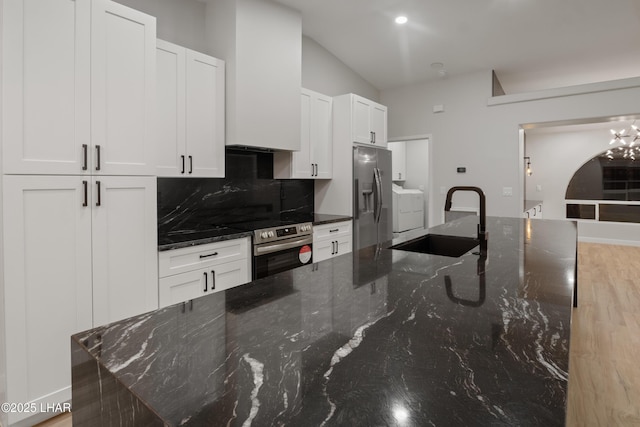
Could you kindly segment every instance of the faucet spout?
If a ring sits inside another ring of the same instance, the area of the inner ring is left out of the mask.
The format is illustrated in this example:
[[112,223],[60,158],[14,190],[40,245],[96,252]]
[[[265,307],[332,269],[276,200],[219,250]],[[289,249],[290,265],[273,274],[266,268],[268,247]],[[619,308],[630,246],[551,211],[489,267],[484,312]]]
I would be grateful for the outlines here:
[[486,198],[484,192],[479,187],[467,186],[457,186],[449,189],[446,196],[445,207],[444,209],[446,213],[451,210],[453,194],[458,191],[470,191],[475,192],[478,194],[480,201],[480,220],[478,226],[477,236],[480,242],[481,255],[486,253],[488,234],[486,230]]

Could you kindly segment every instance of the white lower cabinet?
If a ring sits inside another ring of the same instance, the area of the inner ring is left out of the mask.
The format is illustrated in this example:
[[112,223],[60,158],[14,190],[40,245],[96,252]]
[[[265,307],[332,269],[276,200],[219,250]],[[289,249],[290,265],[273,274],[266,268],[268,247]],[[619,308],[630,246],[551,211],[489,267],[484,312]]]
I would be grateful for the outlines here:
[[160,252],[158,256],[159,262],[159,305],[163,307],[241,285],[251,281],[250,244],[250,238],[246,238],[229,240],[208,244]]
[[[3,176],[4,272],[5,294],[3,311],[6,345],[7,381],[7,401],[16,403],[53,404],[67,401],[71,398],[70,335],[127,316],[157,308],[157,287],[156,193],[155,178],[139,177],[26,176]],[[9,413],[9,424],[14,424],[34,414],[24,413]],[[44,413],[42,418],[53,415]]]
[[340,222],[320,225],[313,227],[313,262],[319,262],[330,258],[334,256],[352,252],[352,221],[345,221]]

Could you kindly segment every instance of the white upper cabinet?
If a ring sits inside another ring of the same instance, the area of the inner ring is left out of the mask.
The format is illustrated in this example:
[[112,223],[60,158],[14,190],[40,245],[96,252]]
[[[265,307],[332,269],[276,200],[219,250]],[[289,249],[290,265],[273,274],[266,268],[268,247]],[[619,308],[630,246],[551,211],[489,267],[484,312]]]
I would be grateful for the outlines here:
[[368,144],[385,147],[387,143],[387,107],[362,97],[351,94],[352,110],[352,141],[357,143]]
[[300,151],[290,152],[275,152],[274,157],[274,177],[282,179],[295,178],[328,179],[332,177],[333,151],[332,122],[332,98],[328,96],[306,89],[302,89],[301,98],[301,146]]
[[3,56],[2,61],[3,81],[3,118],[2,122],[3,170],[5,174],[72,174],[89,173],[84,154],[90,143],[90,75],[90,10],[91,4],[89,0],[3,0]]
[[113,175],[155,175],[155,115],[156,21],[153,17],[108,0],[92,0],[91,36],[91,137],[93,148],[94,173]]
[[224,100],[225,62],[218,59],[158,39],[157,44],[157,69],[158,161],[158,176],[224,177],[225,169],[225,121]]
[[155,71],[155,18],[108,0],[5,0],[3,14],[3,102],[3,170],[5,174],[100,174],[155,175],[154,125]]

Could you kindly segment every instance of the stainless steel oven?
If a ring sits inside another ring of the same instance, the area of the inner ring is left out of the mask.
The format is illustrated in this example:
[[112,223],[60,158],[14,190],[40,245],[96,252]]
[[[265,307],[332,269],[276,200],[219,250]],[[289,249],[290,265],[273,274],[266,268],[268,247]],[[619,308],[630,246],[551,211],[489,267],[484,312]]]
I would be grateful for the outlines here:
[[313,239],[311,223],[301,223],[288,225],[265,228],[254,231],[253,258],[253,280],[311,263],[312,257],[312,245]]

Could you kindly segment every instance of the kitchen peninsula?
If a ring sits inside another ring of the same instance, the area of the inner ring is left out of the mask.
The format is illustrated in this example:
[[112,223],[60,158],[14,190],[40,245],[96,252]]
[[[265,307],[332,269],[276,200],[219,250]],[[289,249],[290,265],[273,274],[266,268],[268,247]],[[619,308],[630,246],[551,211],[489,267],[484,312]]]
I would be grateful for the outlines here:
[[[242,286],[77,334],[72,337],[73,405],[74,425],[177,426],[223,425],[360,426],[387,425],[565,425],[571,314],[576,267],[576,227],[574,222],[491,217],[487,219],[488,249],[486,258],[471,251],[457,258],[371,247],[275,275]],[[428,230],[432,233],[475,237],[477,218],[467,217]]]

